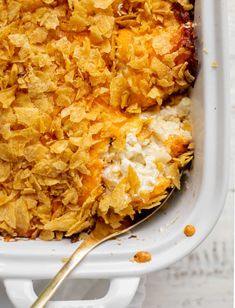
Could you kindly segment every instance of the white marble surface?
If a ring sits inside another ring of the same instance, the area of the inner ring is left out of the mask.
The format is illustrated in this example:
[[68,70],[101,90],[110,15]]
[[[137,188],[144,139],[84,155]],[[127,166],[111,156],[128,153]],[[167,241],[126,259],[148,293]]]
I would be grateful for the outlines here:
[[231,155],[231,169],[229,190],[225,207],[222,215],[218,223],[213,231],[204,243],[195,251],[190,255],[169,268],[157,273],[153,273],[147,276],[146,293],[146,297],[143,308],[206,308],[210,307],[217,308],[233,308],[233,266],[234,262],[233,253],[233,230],[235,185],[234,184],[234,161],[232,161],[233,156],[235,160],[235,0],[229,0],[229,14],[231,77],[231,121],[232,128]]

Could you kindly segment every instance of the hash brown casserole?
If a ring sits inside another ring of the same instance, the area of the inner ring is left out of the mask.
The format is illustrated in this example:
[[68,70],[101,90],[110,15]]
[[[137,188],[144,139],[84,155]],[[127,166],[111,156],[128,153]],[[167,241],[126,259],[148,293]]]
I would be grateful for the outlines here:
[[0,0],[0,210],[0,233],[5,237],[25,237],[33,239],[38,237],[44,240],[60,239],[73,236],[93,228],[98,217],[113,228],[120,228],[123,222],[134,219],[136,214],[156,206],[166,197],[168,189],[174,186],[180,189],[180,170],[192,159],[193,151],[190,117],[190,101],[185,92],[195,80],[195,67],[193,23],[193,4],[188,0]]

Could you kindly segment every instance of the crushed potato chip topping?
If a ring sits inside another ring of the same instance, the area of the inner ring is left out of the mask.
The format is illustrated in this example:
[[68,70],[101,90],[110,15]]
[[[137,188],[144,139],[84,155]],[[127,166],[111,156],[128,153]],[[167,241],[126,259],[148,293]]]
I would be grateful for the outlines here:
[[189,119],[190,101],[180,94],[194,82],[195,74],[194,41],[192,18],[193,7],[189,0],[33,0],[0,0],[0,206],[0,232],[3,236],[37,238],[45,240],[59,240],[92,229],[98,216],[114,228],[119,228],[126,219],[134,219],[135,213],[156,206],[166,196],[168,188],[174,186],[180,187],[179,170],[191,160],[193,152],[191,126]]

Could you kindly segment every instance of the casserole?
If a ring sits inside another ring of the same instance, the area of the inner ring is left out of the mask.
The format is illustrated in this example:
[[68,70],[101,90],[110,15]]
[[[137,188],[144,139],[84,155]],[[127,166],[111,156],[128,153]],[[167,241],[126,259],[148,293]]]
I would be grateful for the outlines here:
[[[194,130],[194,138],[196,146],[194,164],[187,184],[172,198],[168,208],[146,224],[135,231],[136,238],[128,239],[129,235],[121,237],[119,241],[111,241],[101,246],[88,256],[76,271],[72,274],[71,278],[114,278],[111,283],[110,289],[106,297],[98,302],[102,306],[125,307],[133,296],[138,285],[138,276],[154,270],[158,270],[170,265],[187,254],[199,244],[208,234],[216,222],[222,209],[227,185],[228,159],[226,160],[228,149],[228,82],[227,63],[226,10],[223,2],[210,0],[206,2],[196,1],[195,20],[197,24],[199,61],[201,66],[198,78],[194,88],[190,94],[193,102],[192,111],[192,118]],[[22,241],[8,243],[2,242],[0,276],[5,279],[5,284],[8,294],[17,307],[28,307],[34,298],[31,279],[51,278],[61,266],[61,258],[68,256],[78,246],[65,240],[60,242]],[[136,251],[144,249],[152,253],[152,262],[145,264],[137,264],[129,261]],[[189,223],[195,225],[197,231],[194,237],[186,238],[183,233],[184,226]],[[49,305],[55,307],[79,307],[79,302],[63,302]],[[219,68],[214,68],[210,65],[216,60],[219,64]],[[88,303],[90,307],[98,305],[97,301]],[[208,54],[203,52],[203,48],[208,48]]]

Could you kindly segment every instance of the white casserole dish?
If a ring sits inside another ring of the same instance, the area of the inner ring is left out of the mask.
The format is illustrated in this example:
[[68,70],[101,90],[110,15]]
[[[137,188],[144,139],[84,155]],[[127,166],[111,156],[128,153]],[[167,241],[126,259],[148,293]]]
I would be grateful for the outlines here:
[[[148,272],[162,269],[190,253],[209,234],[219,217],[223,207],[227,187],[229,154],[228,148],[229,140],[228,112],[229,102],[228,53],[227,38],[228,34],[227,23],[226,4],[224,0],[196,0],[195,20],[198,37],[198,54],[200,66],[200,70],[195,86],[191,92],[192,104],[192,116],[195,142],[196,146],[194,163],[187,184],[170,200],[171,205],[163,212],[158,214],[146,224],[134,231],[137,238],[128,239],[130,234],[108,242],[95,249],[73,273],[70,278],[107,278],[112,279],[108,294],[102,299],[90,301],[51,302],[47,307],[117,307],[121,308],[126,306],[134,295],[139,281],[138,277]],[[28,308],[36,297],[33,290],[32,279],[47,279],[52,277],[62,265],[61,259],[70,255],[78,245],[78,243],[72,244],[67,240],[59,242],[45,242],[37,240],[33,241],[2,242],[0,253],[0,276],[4,281],[8,295],[16,307]],[[153,261],[143,264],[133,263],[129,261],[138,250],[145,250],[151,252]],[[195,225],[197,232],[192,238],[185,238],[183,231],[185,224],[191,224]],[[212,61],[216,61],[220,64],[218,68],[211,68]],[[208,54],[204,51],[204,47],[208,50]]]

